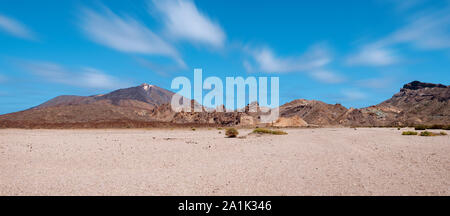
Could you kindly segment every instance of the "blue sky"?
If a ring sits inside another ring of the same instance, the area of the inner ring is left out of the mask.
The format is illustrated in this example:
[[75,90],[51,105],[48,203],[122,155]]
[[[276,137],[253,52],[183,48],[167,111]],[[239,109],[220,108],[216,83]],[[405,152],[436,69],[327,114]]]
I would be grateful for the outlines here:
[[403,84],[414,80],[448,84],[450,68],[450,1],[411,0],[407,1],[391,0],[355,1],[257,1],[220,0],[174,1],[124,1],[118,0],[98,1],[2,0],[0,7],[0,114],[27,109],[61,94],[78,95],[90,95],[103,93],[120,88],[138,85],[145,82],[169,89],[172,79],[178,76],[193,77],[193,68],[203,68],[203,76],[217,76],[223,79],[227,76],[280,76],[280,104],[301,98],[321,100],[328,103],[340,103],[347,107],[363,107],[379,103],[395,94]]

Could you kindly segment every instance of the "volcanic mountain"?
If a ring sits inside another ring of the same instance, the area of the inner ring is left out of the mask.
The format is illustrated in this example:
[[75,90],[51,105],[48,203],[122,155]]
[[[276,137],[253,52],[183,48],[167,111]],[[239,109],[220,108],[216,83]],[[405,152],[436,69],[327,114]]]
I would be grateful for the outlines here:
[[145,84],[138,86],[124,89],[120,89],[103,95],[83,96],[79,96],[65,95],[54,98],[40,105],[24,111],[4,115],[0,116],[0,127],[83,127],[95,127],[96,124],[100,127],[111,125],[122,125],[126,122],[148,122],[158,121],[151,118],[150,113],[157,107],[169,103],[174,93],[156,86],[143,83]]
[[280,106],[280,117],[286,117],[297,116],[305,120],[308,124],[325,125],[364,126],[399,126],[424,124],[428,125],[437,124],[446,125],[450,124],[450,106],[449,102],[450,96],[450,87],[441,84],[423,83],[418,81],[414,81],[404,85],[400,92],[396,94],[391,98],[377,105],[359,109],[352,108],[348,109],[339,104],[332,105],[319,101],[302,99],[293,101]]
[[172,97],[174,93],[165,89],[152,85],[151,85],[145,83],[139,86],[116,90],[107,94],[102,95],[86,96],[88,97],[67,95],[59,96],[48,101],[36,107],[37,108],[41,108],[59,106],[91,104],[99,102],[104,102],[112,105],[130,107],[140,107],[150,109],[160,105],[170,103]]
[[377,105],[361,109],[350,109],[341,117],[337,123],[348,126],[392,126],[415,125],[424,124],[429,125],[433,124],[450,125],[450,86],[446,86],[441,84],[423,83],[418,81],[414,81],[403,86],[400,91],[391,98]]
[[[172,97],[175,93],[156,86],[143,83],[139,86],[116,90],[107,94],[88,96],[81,96],[65,95],[56,97],[42,104],[27,110],[0,116],[0,128],[14,127],[21,128],[78,128],[131,127],[144,127],[174,125],[235,125],[239,124],[241,115],[245,115],[245,113],[235,112],[174,112],[171,108],[170,104]],[[202,106],[191,99],[191,106]]]
[[[90,128],[103,127],[141,127],[174,125],[220,125],[227,126],[240,125],[253,126],[259,124],[261,111],[258,103],[251,103],[239,112],[217,112],[213,110],[204,108],[205,112],[174,112],[170,107],[171,98],[176,93],[148,84],[143,84],[139,86],[117,90],[104,95],[82,96],[59,96],[31,109],[0,116],[0,127],[35,128],[76,128],[85,127]],[[448,125],[450,121],[450,87],[444,85],[418,82],[414,81],[403,86],[400,91],[391,98],[377,105],[359,109],[352,108],[348,109],[340,104],[327,104],[322,101],[298,99],[280,106],[280,121],[274,125],[300,126],[311,125],[327,126],[331,125],[354,126],[393,126],[427,124],[443,124]],[[258,112],[254,113],[250,112],[250,107],[256,107]],[[191,107],[200,105],[191,99]]]

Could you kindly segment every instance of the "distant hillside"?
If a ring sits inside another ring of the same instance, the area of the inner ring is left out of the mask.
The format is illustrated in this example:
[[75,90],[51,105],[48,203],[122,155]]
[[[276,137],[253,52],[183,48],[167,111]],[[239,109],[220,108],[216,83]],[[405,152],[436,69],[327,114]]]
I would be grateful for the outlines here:
[[280,117],[288,117],[297,116],[305,120],[308,124],[323,125],[336,125],[337,119],[347,111],[347,108],[339,104],[333,105],[324,103],[324,102],[314,100],[310,100],[298,99],[285,104],[280,107]]
[[102,95],[86,96],[71,96],[65,95],[56,97],[36,107],[37,108],[41,108],[57,106],[79,105],[90,104],[96,103],[100,101],[106,103],[119,106],[135,107],[139,107],[149,109],[153,108],[160,105],[170,103],[172,97],[174,93],[165,89],[152,85],[151,85],[145,83],[139,86],[116,90],[107,94]]
[[381,126],[410,125],[427,124],[425,125],[437,124],[450,125],[450,106],[449,102],[450,96],[450,87],[440,84],[423,83],[418,81],[414,81],[403,86],[400,91],[391,98],[377,105],[361,109],[354,109],[348,110],[346,114],[339,120],[338,124],[349,126]]
[[[259,124],[260,112],[254,113],[249,112],[249,106],[256,106],[259,112],[260,108],[256,102],[247,106],[243,112],[183,112],[177,113],[172,111],[170,104],[171,98],[175,93],[153,85],[143,84],[139,86],[114,91],[104,95],[84,96],[58,96],[36,107],[27,110],[0,116],[0,128],[58,128],[147,127],[154,127],[172,125],[215,125],[230,126],[237,125],[254,126]],[[299,99],[280,106],[280,117],[283,117],[283,126],[289,126],[284,123],[295,122],[295,125],[341,126],[393,126],[427,124],[450,124],[450,87],[440,84],[425,83],[414,81],[403,86],[400,91],[391,98],[377,105],[360,109],[346,108],[339,104],[332,105],[320,101]],[[199,106],[193,99],[191,105]]]

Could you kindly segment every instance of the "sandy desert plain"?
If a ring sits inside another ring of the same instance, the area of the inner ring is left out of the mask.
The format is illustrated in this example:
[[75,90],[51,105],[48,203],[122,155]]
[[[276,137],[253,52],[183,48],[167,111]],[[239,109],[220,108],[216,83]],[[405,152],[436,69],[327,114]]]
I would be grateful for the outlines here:
[[252,129],[239,129],[241,138],[225,138],[224,131],[216,128],[198,128],[194,131],[189,128],[176,129],[90,129],[56,130],[36,129],[32,130],[12,129],[0,129],[0,195],[450,195],[450,136],[421,137],[417,136],[402,136],[400,132],[412,129],[382,128],[326,128],[284,129],[289,135],[248,135]]

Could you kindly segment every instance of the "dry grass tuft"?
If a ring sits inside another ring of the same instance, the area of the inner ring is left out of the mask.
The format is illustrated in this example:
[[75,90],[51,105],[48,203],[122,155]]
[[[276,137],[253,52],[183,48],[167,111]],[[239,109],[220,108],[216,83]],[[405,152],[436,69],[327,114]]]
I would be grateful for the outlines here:
[[445,132],[435,133],[427,131],[424,131],[420,133],[420,136],[438,136],[447,135]]
[[253,130],[253,133],[264,134],[282,135],[284,135],[288,133],[280,130],[273,130],[262,128],[257,128]]
[[412,131],[406,131],[402,132],[402,135],[416,135],[419,133]]

